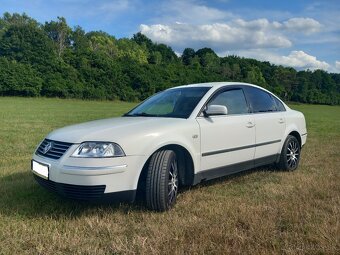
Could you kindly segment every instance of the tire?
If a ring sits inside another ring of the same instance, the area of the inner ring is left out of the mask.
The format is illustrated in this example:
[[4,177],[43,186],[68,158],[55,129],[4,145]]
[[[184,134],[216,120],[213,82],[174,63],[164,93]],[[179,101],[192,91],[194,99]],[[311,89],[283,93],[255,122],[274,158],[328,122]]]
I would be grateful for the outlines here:
[[301,151],[301,146],[297,138],[291,135],[288,135],[282,149],[278,166],[279,169],[287,171],[292,171],[296,170],[299,164]]
[[147,206],[149,209],[162,212],[168,210],[173,207],[176,201],[178,189],[179,180],[178,175],[178,166],[177,162],[176,155],[173,150],[161,150],[156,152],[155,152],[151,158],[148,168],[146,180],[146,198]]

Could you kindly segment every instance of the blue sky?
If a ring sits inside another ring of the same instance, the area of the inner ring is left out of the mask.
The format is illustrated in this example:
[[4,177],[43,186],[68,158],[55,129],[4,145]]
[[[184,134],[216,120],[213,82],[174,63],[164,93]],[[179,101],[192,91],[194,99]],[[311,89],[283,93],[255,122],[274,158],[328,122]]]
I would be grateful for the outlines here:
[[308,69],[314,70],[319,68],[332,72],[340,72],[340,0],[323,0],[316,1],[292,0],[247,0],[243,1],[231,0],[213,0],[209,1],[199,0],[149,0],[98,0],[94,1],[86,0],[1,0],[0,13],[9,12],[26,13],[40,22],[55,20],[57,16],[65,17],[70,26],[81,25],[86,31],[97,30],[102,30],[118,38],[131,36],[139,30],[154,41],[169,44],[179,55],[186,46],[198,49],[204,47],[210,47],[221,56],[233,54],[269,61],[273,63],[293,67],[299,70]]

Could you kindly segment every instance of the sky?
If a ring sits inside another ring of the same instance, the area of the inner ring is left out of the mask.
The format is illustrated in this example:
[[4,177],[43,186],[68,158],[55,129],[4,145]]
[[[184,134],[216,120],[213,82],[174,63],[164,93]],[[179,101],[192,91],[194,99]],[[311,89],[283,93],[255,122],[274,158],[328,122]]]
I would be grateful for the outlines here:
[[65,17],[71,27],[78,25],[87,31],[102,30],[118,38],[129,37],[140,31],[155,42],[168,44],[179,56],[186,47],[197,49],[210,46],[219,56],[234,55],[248,57],[270,62],[274,64],[294,67],[298,70],[309,70],[321,69],[331,72],[340,73],[340,0],[266,0],[212,0],[208,1],[202,0],[101,0],[0,0],[0,15],[6,12],[25,13],[42,23],[46,21],[55,20],[59,16]]

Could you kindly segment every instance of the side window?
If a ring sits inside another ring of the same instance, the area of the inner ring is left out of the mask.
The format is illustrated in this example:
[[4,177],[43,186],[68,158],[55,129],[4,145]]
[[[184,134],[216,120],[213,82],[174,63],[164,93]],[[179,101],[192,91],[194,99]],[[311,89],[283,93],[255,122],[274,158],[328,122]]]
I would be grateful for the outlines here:
[[250,102],[252,109],[254,113],[265,112],[270,112],[277,111],[276,105],[271,95],[264,91],[260,89],[252,87],[247,87],[246,91],[247,97]]
[[276,98],[277,97],[272,96],[272,97],[274,100],[276,104],[276,106],[278,111],[286,111],[285,107],[284,106],[281,101]]
[[210,105],[224,105],[226,106],[228,110],[228,114],[241,114],[248,113],[248,108],[243,91],[240,89],[234,89],[226,91],[225,91],[218,94],[207,104]]

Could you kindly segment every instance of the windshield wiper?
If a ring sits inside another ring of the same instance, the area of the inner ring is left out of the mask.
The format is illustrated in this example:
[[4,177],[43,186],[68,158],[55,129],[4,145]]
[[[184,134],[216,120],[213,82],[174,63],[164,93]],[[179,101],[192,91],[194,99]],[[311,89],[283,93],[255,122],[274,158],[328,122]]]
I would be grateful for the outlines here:
[[130,116],[134,117],[132,116],[141,117],[139,116],[144,117],[156,117],[159,115],[144,113],[146,112],[140,112],[142,113],[127,114],[123,115],[126,116]]

